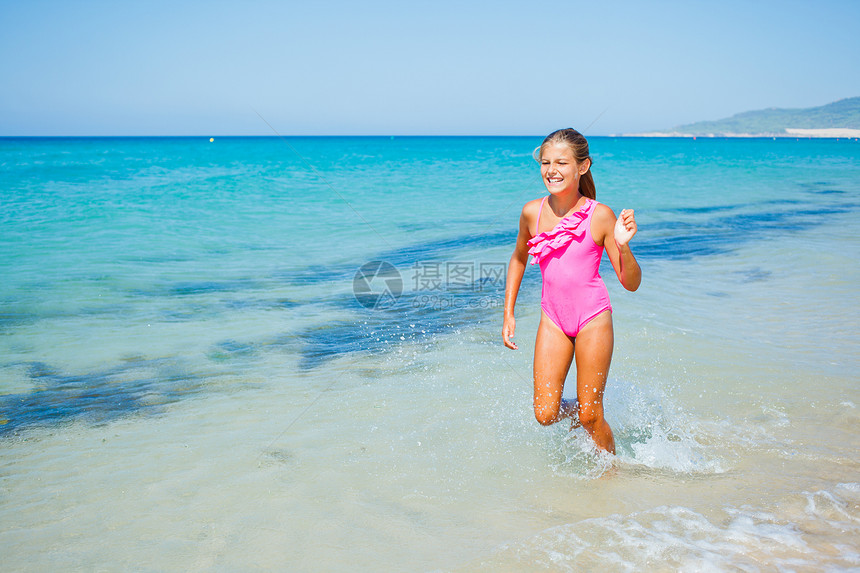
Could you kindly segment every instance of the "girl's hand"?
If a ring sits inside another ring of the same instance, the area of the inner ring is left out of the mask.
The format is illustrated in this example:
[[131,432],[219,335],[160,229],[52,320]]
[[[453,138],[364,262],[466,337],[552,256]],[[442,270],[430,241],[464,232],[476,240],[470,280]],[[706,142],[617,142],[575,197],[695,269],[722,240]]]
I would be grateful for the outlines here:
[[504,318],[503,329],[503,340],[505,346],[511,349],[517,350],[518,348],[515,342],[510,339],[513,338],[515,331],[515,320],[513,316]]
[[630,209],[625,209],[621,211],[614,228],[614,238],[617,245],[622,246],[627,244],[637,232],[637,226],[634,214],[634,210]]

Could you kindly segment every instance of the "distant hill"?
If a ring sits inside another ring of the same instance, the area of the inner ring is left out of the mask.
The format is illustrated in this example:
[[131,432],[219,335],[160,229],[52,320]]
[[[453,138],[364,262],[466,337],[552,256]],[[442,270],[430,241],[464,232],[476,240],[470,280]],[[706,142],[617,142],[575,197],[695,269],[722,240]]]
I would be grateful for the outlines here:
[[860,96],[837,101],[823,106],[803,109],[784,109],[772,108],[741,113],[725,119],[714,121],[705,121],[676,127],[671,130],[637,135],[660,136],[711,136],[724,137],[739,136],[754,137],[758,136],[795,137],[860,137]]

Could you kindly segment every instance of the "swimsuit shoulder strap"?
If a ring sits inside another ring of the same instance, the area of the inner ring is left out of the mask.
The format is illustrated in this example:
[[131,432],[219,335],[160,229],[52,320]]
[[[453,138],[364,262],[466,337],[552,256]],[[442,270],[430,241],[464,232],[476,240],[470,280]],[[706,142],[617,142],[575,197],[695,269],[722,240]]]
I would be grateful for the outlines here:
[[591,232],[591,227],[593,223],[593,216],[599,203],[593,199],[589,199],[588,211],[586,219],[587,223],[588,235],[592,240],[593,247],[602,249],[604,247],[598,247],[595,241]]
[[539,209],[537,220],[536,230],[535,235],[539,234],[540,232],[539,230],[540,220],[544,205],[548,197],[549,196],[545,196],[542,200]]

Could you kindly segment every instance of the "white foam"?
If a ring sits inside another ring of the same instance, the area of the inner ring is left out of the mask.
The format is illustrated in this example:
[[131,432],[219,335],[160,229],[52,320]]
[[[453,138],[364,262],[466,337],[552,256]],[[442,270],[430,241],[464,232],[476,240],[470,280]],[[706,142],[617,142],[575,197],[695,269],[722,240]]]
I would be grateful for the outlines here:
[[708,516],[683,506],[661,506],[648,511],[589,519],[550,528],[522,542],[499,547],[491,559],[483,561],[481,569],[512,569],[520,565],[531,570],[575,571],[608,568],[614,571],[720,571],[731,570],[760,571],[765,563],[768,570],[833,569],[857,567],[860,563],[855,546],[860,527],[858,506],[847,502],[838,495],[847,491],[855,495],[857,484],[839,484],[837,492],[822,491],[802,494],[810,502],[804,518],[791,513],[780,515],[762,509],[727,507],[721,516]]

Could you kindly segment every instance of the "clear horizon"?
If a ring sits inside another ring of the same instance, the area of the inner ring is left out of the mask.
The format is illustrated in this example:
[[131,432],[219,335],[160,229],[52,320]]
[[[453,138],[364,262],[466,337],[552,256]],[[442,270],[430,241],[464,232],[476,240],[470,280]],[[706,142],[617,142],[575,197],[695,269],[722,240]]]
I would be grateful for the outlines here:
[[[0,140],[27,139],[175,139],[242,139],[265,138],[269,139],[320,138],[378,138],[382,139],[423,138],[545,138],[547,133],[532,134],[394,134],[332,134],[252,134],[248,135],[226,134],[154,134],[98,135],[0,135]],[[646,134],[588,134],[588,140],[601,139],[669,139],[724,140],[796,140],[827,140],[834,139],[857,140],[855,135],[836,136],[772,135],[710,135],[704,136],[682,135],[663,135],[655,136]]]
[[628,0],[595,5],[580,3],[534,7],[519,2],[441,2],[429,6],[376,1],[360,5],[334,0],[311,5],[268,1],[212,4],[200,1],[123,4],[92,0],[71,4],[50,0],[0,4],[0,70],[5,84],[0,96],[0,137],[191,136],[532,136],[570,125],[592,136],[656,131],[762,109],[819,107],[860,93],[860,45],[860,3],[844,1],[750,3],[732,0],[716,5],[670,1],[643,4]]

